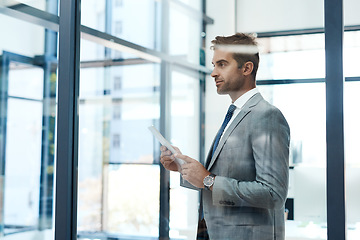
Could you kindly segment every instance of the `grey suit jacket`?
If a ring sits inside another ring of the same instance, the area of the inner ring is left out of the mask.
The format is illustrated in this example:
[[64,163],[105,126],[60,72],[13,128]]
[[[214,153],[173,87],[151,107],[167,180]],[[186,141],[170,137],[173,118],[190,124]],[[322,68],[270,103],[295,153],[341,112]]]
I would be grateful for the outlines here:
[[263,99],[259,92],[249,100],[224,133],[213,156],[211,156],[212,146],[207,159],[209,171],[216,175],[213,191],[203,189],[203,211],[209,234],[211,240],[225,239],[264,240],[285,240],[284,223],[284,205],[287,195],[289,166],[288,162],[289,152],[290,131],[286,120],[280,111]]

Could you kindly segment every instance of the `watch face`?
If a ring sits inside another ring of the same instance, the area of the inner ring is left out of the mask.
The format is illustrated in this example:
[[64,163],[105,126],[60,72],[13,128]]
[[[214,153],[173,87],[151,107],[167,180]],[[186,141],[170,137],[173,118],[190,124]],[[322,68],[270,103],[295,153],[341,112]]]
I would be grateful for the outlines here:
[[205,186],[210,187],[212,184],[213,186],[214,181],[214,177],[210,176],[206,176],[204,179],[204,181],[203,181]]

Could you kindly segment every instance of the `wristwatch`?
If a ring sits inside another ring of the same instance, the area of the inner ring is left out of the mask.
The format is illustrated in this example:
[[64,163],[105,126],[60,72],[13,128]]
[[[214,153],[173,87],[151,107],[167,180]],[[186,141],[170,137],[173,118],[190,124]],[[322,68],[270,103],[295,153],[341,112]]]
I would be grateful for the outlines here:
[[205,189],[210,190],[210,187],[214,184],[215,178],[216,175],[215,175],[211,173],[211,174],[205,177],[203,181],[203,182]]

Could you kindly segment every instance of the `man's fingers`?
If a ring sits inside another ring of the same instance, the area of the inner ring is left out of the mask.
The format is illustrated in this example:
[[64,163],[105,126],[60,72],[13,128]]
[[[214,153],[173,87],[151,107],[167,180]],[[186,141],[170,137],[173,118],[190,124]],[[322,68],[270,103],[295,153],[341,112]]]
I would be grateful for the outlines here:
[[182,154],[179,148],[175,146],[173,146],[173,147],[177,153]]
[[[173,153],[165,146],[160,146],[161,155],[160,156],[160,161],[163,166],[168,170],[181,172],[181,166],[175,161],[176,159]],[[176,148],[177,150],[175,151],[180,151]]]
[[169,156],[173,155],[171,154],[173,153],[169,150],[165,150],[167,151],[162,151],[160,157]]
[[186,163],[190,163],[194,161],[193,159],[185,155],[180,154],[182,153],[178,153],[174,155],[176,156],[174,157],[184,160]]
[[165,168],[169,167],[170,165],[173,161],[169,160],[165,161],[164,160],[163,164]]
[[160,159],[161,162],[165,162],[168,161],[173,162],[175,159],[173,155],[164,155],[166,156],[162,156]]

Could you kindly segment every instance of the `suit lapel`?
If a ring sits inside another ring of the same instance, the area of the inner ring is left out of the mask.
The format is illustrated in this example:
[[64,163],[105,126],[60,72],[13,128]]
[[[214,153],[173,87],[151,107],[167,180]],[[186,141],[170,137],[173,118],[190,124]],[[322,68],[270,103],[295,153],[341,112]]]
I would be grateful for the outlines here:
[[[222,149],[223,146],[230,135],[235,128],[245,117],[252,109],[255,106],[263,99],[260,93],[257,93],[246,102],[243,108],[235,118],[226,131],[224,132],[222,137],[212,157],[209,160],[209,154],[207,160],[208,161],[210,161],[209,165],[208,162],[206,164],[208,170],[212,167]],[[211,148],[209,152],[210,155],[214,144],[214,140]]]

